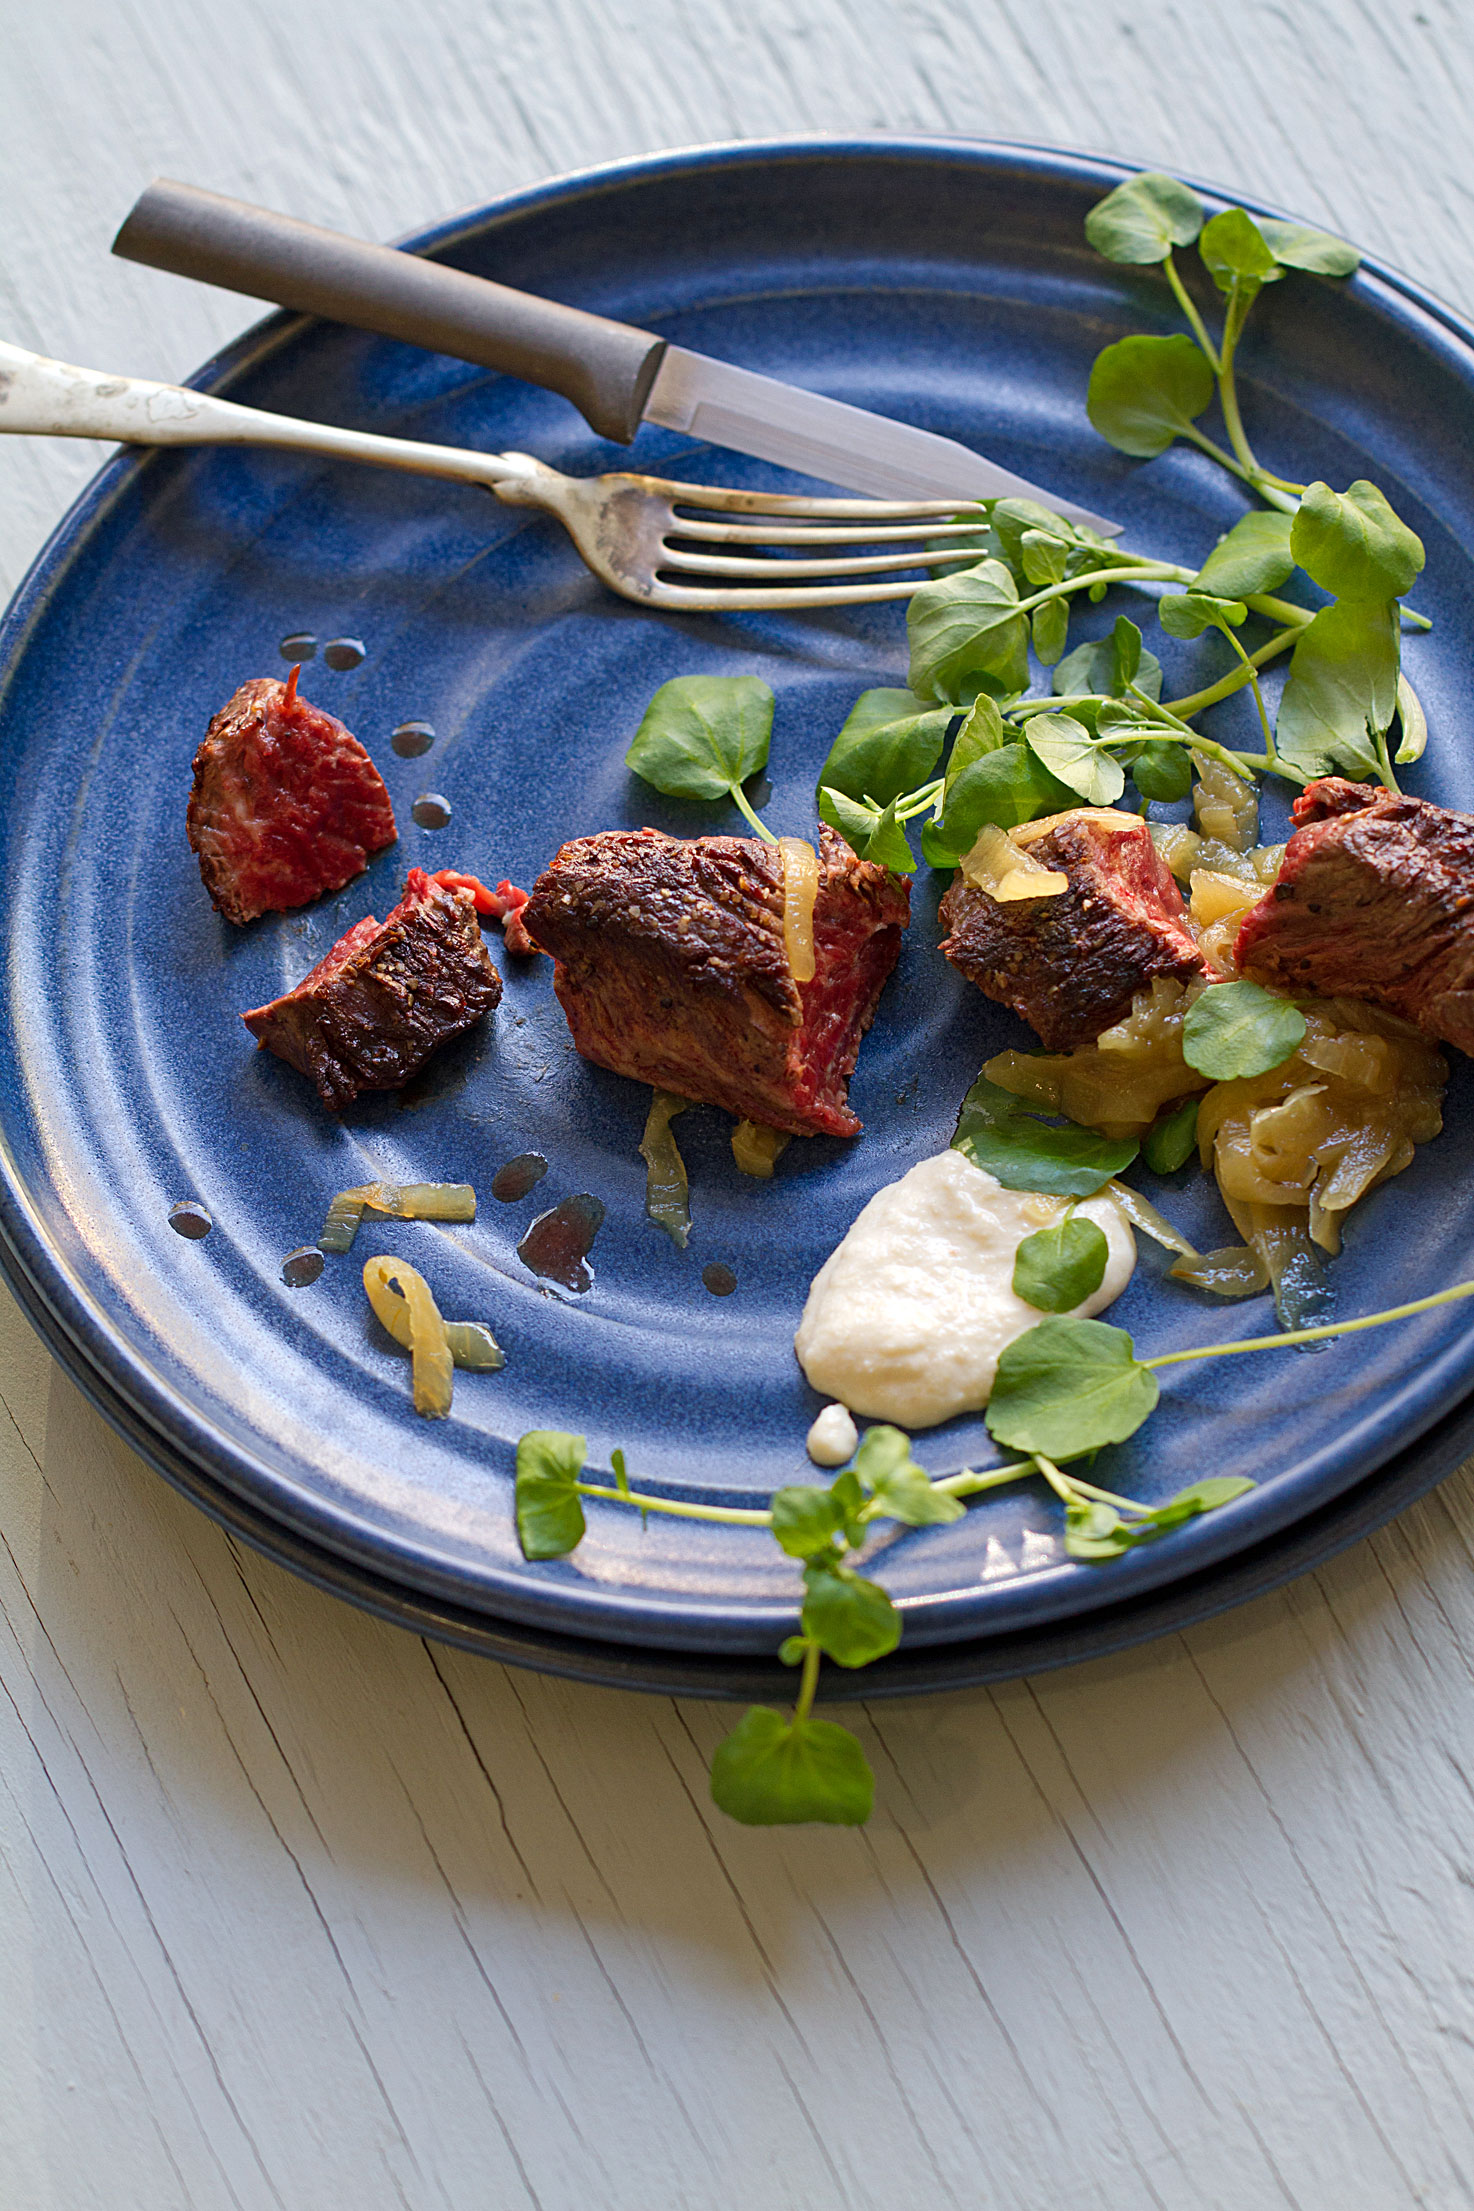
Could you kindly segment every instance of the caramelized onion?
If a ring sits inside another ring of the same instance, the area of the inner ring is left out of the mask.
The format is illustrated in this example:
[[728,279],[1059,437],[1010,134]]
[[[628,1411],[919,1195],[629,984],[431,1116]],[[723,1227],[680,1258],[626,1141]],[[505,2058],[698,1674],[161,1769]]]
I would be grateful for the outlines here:
[[[424,1417],[445,1417],[451,1410],[454,1366],[445,1326],[428,1286],[416,1270],[397,1257],[382,1255],[367,1260],[363,1272],[364,1288],[378,1320],[401,1344],[406,1340],[396,1323],[402,1316],[412,1356],[414,1409]],[[398,1299],[391,1284],[398,1284]]]
[[813,914],[819,880],[819,862],[813,847],[803,840],[783,837],[778,842],[783,874],[784,901],[783,926],[785,949],[791,974],[796,985],[812,981],[815,971],[813,932]]
[[656,1088],[639,1148],[647,1164],[645,1208],[648,1217],[669,1234],[679,1249],[685,1249],[690,1235],[689,1186],[686,1169],[670,1125],[674,1117],[688,1108],[692,1101]]
[[745,1119],[737,1124],[732,1137],[732,1149],[734,1160],[740,1171],[758,1179],[772,1179],[775,1161],[791,1140],[789,1133]]
[[476,1218],[476,1198],[473,1186],[447,1183],[422,1183],[396,1186],[378,1182],[339,1191],[331,1202],[318,1243],[323,1251],[344,1252],[350,1249],[365,1209],[396,1218],[468,1223]]
[[1061,895],[1068,889],[1068,877],[1063,872],[1046,868],[996,824],[984,824],[972,848],[961,861],[961,871],[967,883],[1001,904]]

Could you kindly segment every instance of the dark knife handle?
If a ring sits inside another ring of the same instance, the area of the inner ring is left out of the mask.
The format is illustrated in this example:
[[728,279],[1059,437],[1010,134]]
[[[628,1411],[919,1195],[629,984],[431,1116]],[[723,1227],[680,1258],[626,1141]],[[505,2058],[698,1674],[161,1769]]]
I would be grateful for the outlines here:
[[158,179],[145,190],[114,239],[113,253],[163,270],[397,339],[516,376],[569,398],[599,435],[625,444],[634,437],[666,342],[627,325],[482,279],[412,254],[358,240],[173,180]]

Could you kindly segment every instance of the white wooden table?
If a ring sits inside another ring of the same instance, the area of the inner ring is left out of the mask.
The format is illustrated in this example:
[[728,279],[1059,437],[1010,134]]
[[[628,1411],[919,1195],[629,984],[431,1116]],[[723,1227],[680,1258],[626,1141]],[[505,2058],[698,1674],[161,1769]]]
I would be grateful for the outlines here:
[[[380,2211],[925,2207],[1397,2211],[1474,2201],[1474,1489],[1467,1469],[1382,1535],[1280,1595],[1135,1655],[999,1690],[876,1708],[865,1730],[881,1798],[868,1832],[738,1830],[709,1807],[704,1763],[730,1712],[563,1685],[428,1646],[315,1593],[220,1534],[111,1437],[5,1303],[0,1325],[0,2195],[2,2211]],[[106,258],[111,231],[147,177],[164,171],[378,237],[561,169],[674,143],[798,130],[958,132],[1080,145],[1229,181],[1338,228],[1474,307],[1474,10],[1455,0],[702,0],[46,0],[7,0],[0,27],[0,333],[63,358],[175,378],[255,315],[239,303]],[[37,442],[0,451],[0,578],[10,587],[99,456]]]

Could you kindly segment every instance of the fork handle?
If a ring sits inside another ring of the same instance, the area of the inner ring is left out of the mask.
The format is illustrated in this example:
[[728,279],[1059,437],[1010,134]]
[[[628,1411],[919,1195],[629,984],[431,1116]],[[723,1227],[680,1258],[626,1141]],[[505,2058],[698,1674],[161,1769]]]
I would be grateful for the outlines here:
[[0,342],[0,433],[60,435],[148,445],[251,444],[298,450],[498,489],[552,474],[524,454],[495,455],[348,430],[252,409],[193,390],[76,367]]
[[113,242],[113,253],[163,270],[381,334],[514,375],[569,398],[599,435],[624,444],[633,439],[666,345],[648,332],[494,283],[417,255],[361,241],[224,196],[160,178],[144,191]]

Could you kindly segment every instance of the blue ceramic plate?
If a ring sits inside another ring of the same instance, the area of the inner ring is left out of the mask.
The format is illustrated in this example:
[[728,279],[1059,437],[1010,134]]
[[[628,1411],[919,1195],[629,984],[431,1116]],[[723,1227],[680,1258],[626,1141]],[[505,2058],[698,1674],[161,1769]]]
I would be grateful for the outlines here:
[[[244,1518],[421,1602],[554,1635],[715,1656],[766,1653],[791,1621],[796,1577],[765,1536],[597,1510],[575,1560],[529,1567],[514,1541],[510,1472],[515,1438],[534,1425],[584,1430],[596,1470],[622,1444],[634,1475],[681,1494],[738,1502],[805,1475],[803,1436],[815,1406],[790,1341],[810,1277],[875,1188],[948,1141],[959,1099],[983,1059],[1025,1033],[957,979],[935,952],[938,880],[918,877],[913,930],[852,1085],[862,1140],[795,1142],[767,1187],[735,1173],[724,1117],[703,1108],[680,1123],[697,1227],[684,1254],[644,1219],[638,1142],[649,1095],[576,1059],[542,962],[508,961],[503,1007],[405,1096],[368,1100],[335,1122],[290,1069],[253,1049],[237,1015],[294,982],[350,922],[393,903],[410,863],[529,882],[566,836],[646,822],[680,833],[737,826],[733,815],[666,803],[626,775],[621,755],[652,689],[678,672],[759,673],[778,693],[771,825],[811,834],[814,771],[858,690],[905,679],[901,609],[699,620],[643,613],[601,592],[556,525],[475,492],[266,453],[210,451],[115,459],[68,518],[11,611],[0,653],[0,909],[8,955],[0,1100],[7,1268],[104,1403]],[[1111,336],[1173,326],[1164,286],[1087,253],[1082,214],[1122,172],[1051,153],[894,142],[711,149],[584,176],[512,199],[415,242],[451,263],[655,328],[681,342],[943,430],[1123,520],[1131,541],[1192,559],[1243,510],[1231,483],[1190,451],[1131,465],[1093,436],[1082,407],[1090,360]],[[1034,1634],[1249,1555],[1342,1496],[1452,1412],[1474,1382],[1474,1325],[1456,1308],[1313,1356],[1274,1354],[1173,1371],[1159,1414],[1110,1464],[1113,1484],[1153,1498],[1208,1470],[1249,1473],[1261,1486],[1239,1503],[1104,1571],[1065,1561],[1053,1501],[1029,1486],[977,1506],[956,1526],[885,1540],[875,1567],[907,1612],[907,1647]],[[1251,436],[1269,460],[1340,483],[1373,475],[1427,542],[1418,597],[1437,625],[1408,652],[1435,734],[1417,787],[1448,804],[1474,805],[1474,750],[1463,726],[1474,534],[1470,332],[1398,277],[1368,269],[1346,286],[1298,277],[1264,296],[1242,363]],[[303,688],[362,737],[390,783],[401,841],[337,900],[238,932],[213,914],[182,833],[191,757],[210,715],[242,679],[281,669],[289,634],[362,640],[354,669],[309,661]],[[531,451],[579,474],[628,463],[557,399],[444,359],[327,326],[273,318],[196,379],[251,405],[428,439]],[[1447,1133],[1357,1212],[1335,1275],[1345,1313],[1392,1305],[1464,1276],[1474,1220],[1474,1096],[1463,1060],[1450,1083]],[[401,1252],[427,1272],[447,1313],[489,1320],[509,1354],[504,1373],[459,1377],[453,1421],[428,1425],[410,1411],[406,1363],[366,1314],[359,1266],[373,1249]],[[482,1207],[471,1229],[375,1223],[307,1289],[282,1284],[282,1256],[313,1239],[334,1189],[373,1178],[471,1180]],[[1263,1331],[1268,1301],[1215,1307],[1170,1284],[1151,1248],[1113,1316],[1153,1350]],[[533,1213],[579,1190],[607,1207],[587,1296],[550,1294],[515,1256]],[[728,484],[779,483],[760,465],[644,431],[634,464]],[[1191,1177],[1150,1193],[1201,1242],[1226,1233],[1208,1185]],[[993,1455],[978,1419],[923,1436],[918,1455],[938,1473]],[[490,1196],[496,1168],[535,1147],[548,1177],[518,1205]],[[213,1232],[187,1243],[167,1220],[181,1198],[209,1207]],[[408,719],[434,725],[433,749],[401,759],[390,733]],[[425,790],[450,802],[449,827],[417,828],[410,805]],[[702,1287],[711,1261],[737,1276],[728,1298]]]

